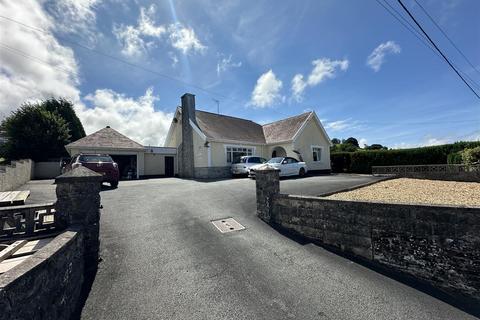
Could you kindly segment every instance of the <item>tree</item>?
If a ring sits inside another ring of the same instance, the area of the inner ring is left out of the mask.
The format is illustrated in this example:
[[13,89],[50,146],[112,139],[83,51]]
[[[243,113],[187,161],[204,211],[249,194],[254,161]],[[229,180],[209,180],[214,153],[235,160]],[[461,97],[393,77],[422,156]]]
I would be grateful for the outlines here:
[[358,148],[355,146],[351,144],[347,143],[339,143],[341,144],[336,144],[332,146],[330,150],[332,152],[330,153],[341,152],[353,152],[357,151]]
[[333,145],[336,145],[341,144],[341,140],[337,138],[333,138],[331,141]]
[[43,102],[42,104],[45,109],[50,112],[55,113],[65,120],[68,126],[70,135],[71,137],[71,141],[75,141],[86,136],[85,131],[81,122],[77,116],[74,110],[73,105],[70,101],[62,98],[58,99],[51,98]]
[[353,145],[354,146],[358,148],[359,148],[359,144],[357,139],[353,137],[350,137],[344,141],[344,143]]
[[388,148],[384,146],[383,146],[380,144],[373,144],[369,146],[367,145],[365,145],[365,149],[368,150],[387,150]]
[[83,127],[74,112],[70,102],[63,100],[57,101],[53,99],[37,103],[25,103],[8,117],[2,121],[1,129],[5,131],[8,138],[7,142],[2,147],[2,155],[9,160],[29,158],[35,161],[44,161],[50,158],[56,158],[68,155],[67,154],[64,146],[72,141],[72,132],[75,137],[79,137],[86,136]]

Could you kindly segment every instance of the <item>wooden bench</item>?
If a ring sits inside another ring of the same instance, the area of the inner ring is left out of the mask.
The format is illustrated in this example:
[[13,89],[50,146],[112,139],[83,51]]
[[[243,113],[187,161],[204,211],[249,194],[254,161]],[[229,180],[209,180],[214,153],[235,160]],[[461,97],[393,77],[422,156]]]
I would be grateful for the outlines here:
[[31,191],[27,190],[25,191],[16,191],[0,192],[0,207],[10,206],[15,205],[21,205],[25,204],[25,200],[29,197]]

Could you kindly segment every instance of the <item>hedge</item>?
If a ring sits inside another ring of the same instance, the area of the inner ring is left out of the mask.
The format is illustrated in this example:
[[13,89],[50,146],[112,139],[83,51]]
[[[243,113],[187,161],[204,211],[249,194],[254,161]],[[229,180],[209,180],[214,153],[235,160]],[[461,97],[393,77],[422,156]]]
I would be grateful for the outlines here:
[[[371,173],[371,166],[413,165],[436,164],[444,164],[448,163],[450,154],[457,153],[466,148],[472,148],[480,146],[480,141],[475,142],[457,142],[453,144],[407,149],[383,150],[365,150],[353,152],[349,152],[331,153],[332,172]],[[452,159],[456,156],[450,156],[450,161],[459,161],[456,159]]]

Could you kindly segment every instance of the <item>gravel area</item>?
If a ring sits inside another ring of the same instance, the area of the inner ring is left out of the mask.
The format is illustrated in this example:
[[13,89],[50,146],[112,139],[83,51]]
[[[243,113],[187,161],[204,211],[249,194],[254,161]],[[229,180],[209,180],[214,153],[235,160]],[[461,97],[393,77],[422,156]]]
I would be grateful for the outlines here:
[[374,201],[396,203],[435,204],[440,205],[445,204],[450,205],[473,206],[480,206],[480,183],[431,180],[402,178],[383,181],[375,184],[350,191],[335,194],[325,197],[329,199],[365,201]]

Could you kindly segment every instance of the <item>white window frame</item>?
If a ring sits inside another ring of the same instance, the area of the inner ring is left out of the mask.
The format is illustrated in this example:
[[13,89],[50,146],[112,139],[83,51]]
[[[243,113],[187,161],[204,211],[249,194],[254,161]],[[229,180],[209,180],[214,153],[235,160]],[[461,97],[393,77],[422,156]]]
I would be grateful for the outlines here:
[[[312,162],[321,163],[324,155],[324,148],[323,146],[315,145],[311,145],[311,148]],[[313,155],[314,149],[320,149],[320,159],[316,161],[314,159]]]
[[250,156],[257,156],[256,153],[256,148],[255,146],[237,145],[224,145],[224,150],[225,160],[228,166],[232,164],[232,162],[228,162],[227,149],[230,148],[241,148],[252,149],[252,155]]

